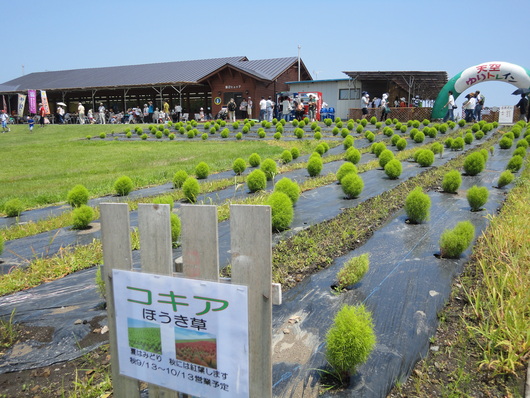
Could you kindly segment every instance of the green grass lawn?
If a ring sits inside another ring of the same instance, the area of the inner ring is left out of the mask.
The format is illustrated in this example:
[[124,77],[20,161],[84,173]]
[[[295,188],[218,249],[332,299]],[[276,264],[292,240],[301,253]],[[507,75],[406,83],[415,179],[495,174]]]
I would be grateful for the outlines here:
[[[155,142],[151,141],[113,140],[110,136],[106,141],[99,138],[99,133],[122,133],[129,125],[49,125],[41,129],[37,124],[31,134],[26,124],[11,126],[11,133],[0,134],[0,147],[2,151],[0,158],[0,212],[6,201],[12,198],[20,198],[27,209],[64,201],[69,190],[77,184],[85,185],[93,197],[112,194],[114,181],[122,175],[127,175],[134,181],[136,188],[162,184],[170,182],[175,172],[182,169],[193,175],[195,166],[201,161],[207,162],[212,172],[230,169],[233,161],[239,157],[247,160],[251,153],[256,152],[264,159],[268,157],[277,158],[287,144],[275,141],[202,141],[198,138],[188,141],[170,141],[165,138]],[[147,133],[148,125],[143,125]],[[90,140],[85,138],[92,135]]]

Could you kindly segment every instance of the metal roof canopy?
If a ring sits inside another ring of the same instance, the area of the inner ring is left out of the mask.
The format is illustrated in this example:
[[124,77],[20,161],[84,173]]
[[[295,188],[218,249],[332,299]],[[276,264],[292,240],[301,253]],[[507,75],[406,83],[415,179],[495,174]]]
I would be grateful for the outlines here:
[[354,80],[369,81],[384,81],[382,80],[391,81],[404,90],[408,92],[410,96],[415,87],[427,87],[426,91],[430,93],[435,98],[438,93],[448,81],[448,77],[447,72],[443,71],[344,71],[344,73]]

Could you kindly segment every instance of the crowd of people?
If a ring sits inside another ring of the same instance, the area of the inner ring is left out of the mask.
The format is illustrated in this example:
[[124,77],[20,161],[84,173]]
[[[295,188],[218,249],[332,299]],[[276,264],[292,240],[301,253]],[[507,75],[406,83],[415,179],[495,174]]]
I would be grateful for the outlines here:
[[77,121],[81,124],[105,124],[107,123],[112,124],[121,123],[125,124],[140,123],[165,123],[169,121],[177,122],[181,120],[183,109],[179,103],[171,110],[169,104],[166,100],[163,104],[162,109],[155,107],[152,101],[150,101],[141,107],[140,106],[129,108],[125,111],[116,111],[112,108],[106,109],[102,102],[95,113],[93,109],[86,110],[82,102],[78,103]]
[[[476,92],[467,94],[465,97],[465,101],[462,106],[464,113],[464,118],[467,123],[476,122],[480,122],[482,119],[482,111],[484,106],[485,100],[485,96],[477,90]],[[449,121],[447,120],[455,121],[454,110],[458,108],[455,103],[453,92],[449,90],[448,95],[448,100],[444,107],[447,108],[446,114],[443,119],[444,122]]]

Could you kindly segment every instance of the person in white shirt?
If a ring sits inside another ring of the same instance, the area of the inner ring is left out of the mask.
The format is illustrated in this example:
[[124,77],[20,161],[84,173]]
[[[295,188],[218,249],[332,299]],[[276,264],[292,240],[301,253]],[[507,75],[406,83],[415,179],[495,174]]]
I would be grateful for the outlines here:
[[467,100],[468,101],[464,102],[463,106],[465,113],[465,120],[468,124],[469,123],[473,122],[474,118],[474,111],[476,103],[476,101],[473,93],[466,95]]
[[103,105],[103,103],[100,103],[100,105],[98,109],[99,117],[99,122],[102,124],[106,124],[105,118],[106,120],[105,113],[105,108]]
[[369,94],[366,92],[365,91],[361,99],[362,117],[362,118],[366,118],[368,114],[368,105],[370,101],[369,98]]
[[143,121],[144,123],[148,123],[149,119],[149,106],[146,104],[144,104],[143,111]]
[[265,120],[266,116],[266,104],[267,102],[264,97],[261,97],[261,99],[259,103],[260,107],[259,121],[261,122],[261,121]]
[[273,112],[275,104],[272,100],[272,98],[273,97],[269,96],[266,102],[266,119],[267,121],[272,122],[273,116]]
[[81,101],[78,106],[78,115],[80,125],[85,123],[85,108],[82,104]]
[[454,92],[450,91],[448,93],[448,102],[443,107],[447,107],[447,111],[445,116],[444,116],[443,120],[444,124],[448,120],[454,121],[454,110],[455,102],[454,98],[453,93]]
[[248,118],[251,119],[252,119],[252,113],[253,103],[250,96],[249,98],[248,96],[247,107]]
[[481,120],[481,115],[484,103],[485,97],[477,90],[475,93],[476,105],[475,103],[474,116],[476,122],[480,122]]
[[387,119],[388,111],[387,113],[388,103],[388,94],[384,93],[380,102],[381,114],[380,122],[381,121],[383,121]]

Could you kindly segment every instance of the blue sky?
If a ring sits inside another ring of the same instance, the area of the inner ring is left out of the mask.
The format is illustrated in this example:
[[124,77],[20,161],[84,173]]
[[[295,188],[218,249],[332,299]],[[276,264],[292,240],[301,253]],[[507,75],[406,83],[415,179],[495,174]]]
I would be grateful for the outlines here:
[[[530,37],[526,23],[530,10],[530,0],[479,1],[463,0],[355,0],[253,1],[175,0],[129,1],[117,0],[78,2],[59,0],[39,1],[12,1],[2,7],[3,56],[0,65],[0,83],[34,72],[175,61],[233,56],[246,56],[250,59],[258,59],[297,56],[299,44],[301,57],[314,79],[347,78],[341,71],[447,71],[450,78],[468,67],[489,61],[504,61],[530,68]],[[506,83],[483,83],[472,87],[486,95],[486,105],[513,105],[518,98],[509,94],[516,88]]]

